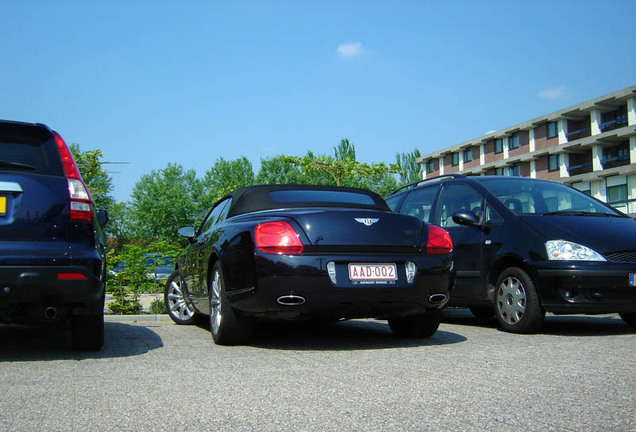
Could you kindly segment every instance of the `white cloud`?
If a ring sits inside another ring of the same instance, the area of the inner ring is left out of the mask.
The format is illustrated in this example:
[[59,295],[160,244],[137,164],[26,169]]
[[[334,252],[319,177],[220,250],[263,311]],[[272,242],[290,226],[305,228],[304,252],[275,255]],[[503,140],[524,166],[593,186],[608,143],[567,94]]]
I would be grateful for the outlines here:
[[362,43],[358,42],[351,43],[343,43],[339,45],[336,51],[338,56],[342,58],[348,58],[355,57],[361,55],[364,51]]
[[548,88],[541,91],[538,95],[539,98],[549,100],[556,100],[561,99],[566,96],[567,90],[566,86],[557,86],[559,87]]

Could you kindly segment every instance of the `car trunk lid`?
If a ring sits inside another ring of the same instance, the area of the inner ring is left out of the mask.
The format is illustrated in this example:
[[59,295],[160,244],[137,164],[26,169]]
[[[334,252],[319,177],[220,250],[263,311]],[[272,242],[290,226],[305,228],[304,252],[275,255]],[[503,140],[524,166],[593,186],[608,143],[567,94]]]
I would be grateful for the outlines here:
[[335,209],[323,210],[317,209],[294,212],[291,216],[306,233],[313,248],[336,250],[340,247],[349,249],[353,247],[359,250],[402,250],[420,249],[422,245],[422,223],[414,217],[387,212],[382,212],[369,210]]

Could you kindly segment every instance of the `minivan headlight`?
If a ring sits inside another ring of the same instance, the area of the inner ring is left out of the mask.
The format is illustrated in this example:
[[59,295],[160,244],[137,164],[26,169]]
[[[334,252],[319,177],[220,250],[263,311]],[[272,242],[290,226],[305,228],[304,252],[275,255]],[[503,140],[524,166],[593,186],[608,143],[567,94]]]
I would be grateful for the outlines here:
[[576,243],[563,240],[549,240],[545,244],[549,260],[563,260],[570,261],[574,260],[579,261],[607,261],[604,257],[595,251],[585,246]]

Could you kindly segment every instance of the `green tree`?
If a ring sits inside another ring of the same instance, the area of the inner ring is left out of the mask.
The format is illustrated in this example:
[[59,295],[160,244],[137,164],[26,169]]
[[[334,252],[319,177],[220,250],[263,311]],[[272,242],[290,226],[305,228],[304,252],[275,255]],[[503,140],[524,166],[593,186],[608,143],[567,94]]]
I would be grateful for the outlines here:
[[421,152],[416,149],[409,153],[396,153],[396,164],[398,168],[399,180],[399,186],[410,184],[418,181],[422,179],[422,165],[415,162],[417,158],[421,157]]
[[222,158],[217,159],[214,165],[206,172],[202,181],[203,193],[204,198],[201,203],[207,211],[217,201],[230,192],[241,187],[253,185],[255,180],[252,166],[248,159],[244,156],[230,162]]
[[347,138],[341,140],[340,144],[334,148],[335,158],[340,161],[345,160],[356,160],[356,155],[355,146],[349,142]]
[[309,153],[305,157],[289,156],[284,157],[285,162],[300,167],[302,171],[306,176],[312,173],[320,173],[328,179],[326,183],[338,186],[365,187],[369,188],[370,185],[386,182],[388,180],[378,181],[384,176],[390,176],[391,173],[397,172],[397,166],[393,164],[389,166],[383,163],[373,163],[369,164],[360,162],[355,159],[355,147],[348,140],[342,139],[339,146],[334,147],[335,157],[327,156],[320,156],[316,157]]
[[261,159],[261,165],[255,183],[258,184],[302,184],[306,182],[306,179],[300,167],[297,166],[286,161],[286,156],[282,155],[278,155],[264,159]]
[[71,143],[69,148],[77,165],[83,179],[90,192],[97,209],[110,209],[114,203],[114,199],[110,194],[113,188],[111,177],[102,169],[102,162],[103,154],[101,150],[90,150],[82,152],[78,143]]
[[364,178],[360,178],[360,183],[356,186],[361,188],[368,189],[374,191],[383,197],[387,196],[398,187],[397,179],[393,175],[385,173],[380,173],[378,174],[369,176]]
[[126,243],[130,239],[134,237],[134,233],[132,230],[133,225],[130,216],[131,212],[129,203],[124,202],[122,203],[115,202],[109,209],[109,221],[107,226],[108,230],[107,232],[110,238],[110,241],[116,245],[120,245]]
[[192,225],[203,217],[197,201],[203,190],[200,182],[196,177],[196,172],[192,170],[185,171],[180,164],[169,164],[166,168],[159,170],[153,170],[150,174],[142,176],[133,189],[128,215],[131,225],[131,232],[139,239],[146,242],[156,239],[176,242],[178,238],[177,231],[180,227]]

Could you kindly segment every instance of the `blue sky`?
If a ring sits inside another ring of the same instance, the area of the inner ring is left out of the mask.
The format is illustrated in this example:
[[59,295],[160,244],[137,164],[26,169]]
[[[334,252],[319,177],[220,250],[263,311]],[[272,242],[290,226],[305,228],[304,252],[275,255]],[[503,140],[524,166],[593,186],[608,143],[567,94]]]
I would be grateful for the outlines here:
[[125,165],[110,165],[117,201],[126,201],[139,177],[174,161],[202,176],[220,157],[229,160],[246,155],[257,171],[261,159],[279,154],[304,155],[307,150],[328,155],[343,137],[356,145],[358,161],[394,163],[396,153],[418,149],[424,154],[636,84],[636,2],[630,0],[580,1],[267,1],[70,1],[0,0],[0,119],[45,123],[59,131],[68,143],[79,143],[82,150],[102,149],[106,161],[129,162]]

